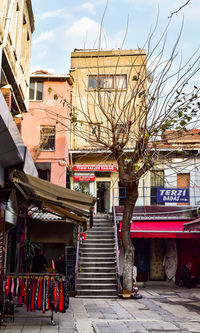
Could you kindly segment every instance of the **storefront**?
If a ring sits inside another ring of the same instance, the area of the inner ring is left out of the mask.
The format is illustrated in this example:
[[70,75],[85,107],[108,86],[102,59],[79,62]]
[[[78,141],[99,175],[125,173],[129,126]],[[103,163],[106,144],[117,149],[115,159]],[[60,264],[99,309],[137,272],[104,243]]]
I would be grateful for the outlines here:
[[76,237],[74,234],[74,224],[69,220],[67,221],[62,218],[51,213],[44,213],[36,209],[29,213],[27,224],[27,236],[35,243],[39,246],[46,259],[47,271],[52,272],[52,258],[56,264],[60,256],[63,262],[63,269],[62,273],[69,277],[75,270],[75,264],[76,256],[75,252],[76,242]]
[[[200,270],[199,254],[200,236],[199,231],[187,232],[189,231],[184,231],[184,225],[189,218],[183,215],[185,210],[168,214],[166,208],[170,213],[170,206],[166,207],[151,208],[151,213],[142,213],[140,207],[140,213],[134,214],[130,229],[132,242],[135,247],[135,265],[138,271],[138,276],[137,280],[143,282],[150,280],[151,281],[161,281],[172,280],[178,284],[180,283],[183,268],[189,260],[193,265],[193,272],[198,277]],[[121,230],[122,208],[118,208],[118,212],[117,217],[119,229],[119,239],[121,239]],[[143,207],[144,211],[148,207]],[[120,261],[124,261],[122,257]],[[155,214],[152,213],[153,209]]]
[[118,175],[117,170],[117,166],[114,164],[75,164],[73,170],[73,188],[76,189],[78,188],[79,190],[94,196],[97,198],[97,202],[95,206],[95,213],[102,213],[111,212],[112,208],[113,192],[112,190],[117,180]]
[[24,209],[18,218],[18,224],[19,233],[16,232],[17,236],[16,244],[19,245],[18,266],[13,268],[19,272],[23,272],[24,266],[20,258],[24,256],[19,254],[22,249],[25,238],[31,238],[32,242],[39,244],[47,258],[49,268],[53,257],[55,261],[60,255],[65,256],[66,248],[71,246],[73,241],[73,225],[80,225],[85,231],[87,227],[86,218],[92,219],[92,208],[95,202],[93,197],[68,189],[63,188],[44,180],[31,176],[17,170],[14,170],[10,175],[10,181],[15,186],[22,201]]

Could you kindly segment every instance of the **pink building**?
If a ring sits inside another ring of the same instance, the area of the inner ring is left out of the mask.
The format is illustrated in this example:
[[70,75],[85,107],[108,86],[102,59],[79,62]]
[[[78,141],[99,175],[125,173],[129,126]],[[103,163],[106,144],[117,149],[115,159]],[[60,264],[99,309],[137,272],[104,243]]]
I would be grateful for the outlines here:
[[[21,125],[21,133],[25,144],[28,148],[36,165],[39,175],[39,177],[61,186],[66,187],[67,185],[67,172],[69,164],[68,154],[70,135],[68,115],[70,107],[72,82],[72,79],[70,75],[54,75],[41,70],[32,74],[30,78],[30,98],[29,111],[25,114],[23,114],[23,119]],[[66,104],[60,103],[60,99],[54,99],[55,94],[66,99],[68,106]]]

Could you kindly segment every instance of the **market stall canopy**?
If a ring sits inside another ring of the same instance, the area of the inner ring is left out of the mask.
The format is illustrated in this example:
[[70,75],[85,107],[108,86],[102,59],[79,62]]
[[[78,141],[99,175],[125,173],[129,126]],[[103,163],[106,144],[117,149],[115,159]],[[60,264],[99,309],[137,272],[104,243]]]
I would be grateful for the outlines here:
[[[199,232],[195,232],[195,230],[193,233],[186,231],[182,230],[185,222],[184,220],[182,221],[132,221],[130,228],[131,238],[199,238]],[[120,222],[120,227],[119,232],[121,238],[121,236],[122,222]]]
[[34,177],[17,170],[13,170],[10,174],[10,179],[15,185],[20,192],[21,192],[25,199],[30,200],[41,202],[47,207],[58,213],[60,215],[73,221],[77,222],[82,225],[86,228],[86,221],[83,217],[87,217],[91,216],[92,212],[92,208],[95,202],[95,198],[91,196],[72,190],[64,188],[55,184],[49,182],[45,180]]

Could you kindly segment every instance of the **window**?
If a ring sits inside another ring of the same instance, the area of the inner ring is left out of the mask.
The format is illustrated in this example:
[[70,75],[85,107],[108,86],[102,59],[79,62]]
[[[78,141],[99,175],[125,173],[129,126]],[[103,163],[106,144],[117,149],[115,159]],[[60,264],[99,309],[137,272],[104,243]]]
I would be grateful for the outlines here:
[[55,151],[55,126],[41,126],[40,131],[40,150],[43,151]]
[[163,188],[164,186],[164,171],[162,170],[155,170],[151,172],[151,205],[156,205],[157,203],[157,188]]
[[[178,173],[177,176],[177,188],[189,188],[190,186],[190,173]],[[177,205],[188,205],[189,203],[190,202],[186,202],[182,203],[177,203]]]
[[39,82],[35,81],[36,82],[30,82],[30,86],[29,97],[30,100],[42,100],[43,98],[43,82]]
[[156,171],[151,171],[151,186],[158,187],[163,187],[164,185],[164,171],[162,170],[154,170]]
[[43,163],[35,163],[36,167],[38,172],[39,178],[49,181],[50,181],[51,167],[51,163],[46,163],[47,162]]
[[91,89],[99,89],[97,88],[104,89],[127,89],[127,75],[125,74],[121,75],[89,75],[88,80],[88,88]]

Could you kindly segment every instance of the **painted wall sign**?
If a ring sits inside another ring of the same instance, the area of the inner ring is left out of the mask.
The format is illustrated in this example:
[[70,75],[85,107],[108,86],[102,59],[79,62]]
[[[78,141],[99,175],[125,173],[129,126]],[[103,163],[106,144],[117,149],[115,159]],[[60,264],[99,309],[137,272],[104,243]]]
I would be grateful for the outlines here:
[[175,189],[163,188],[158,188],[157,191],[157,203],[163,203],[167,202],[174,203],[188,203],[189,201],[189,189],[183,189],[179,188]]
[[75,165],[74,167],[74,171],[94,171],[109,172],[116,171],[116,169],[117,169],[115,165],[94,165],[96,164],[92,165],[83,165],[79,164],[81,165]]
[[74,181],[95,181],[95,176],[74,176]]

